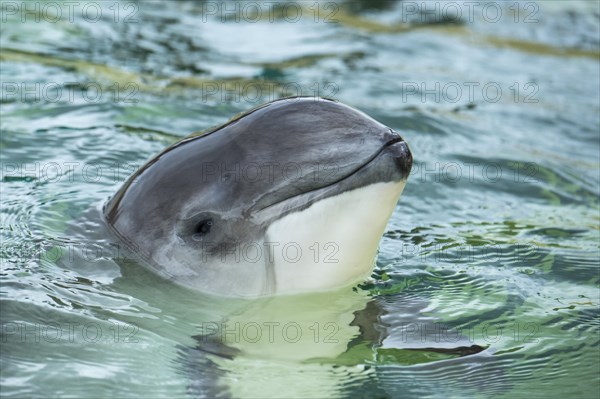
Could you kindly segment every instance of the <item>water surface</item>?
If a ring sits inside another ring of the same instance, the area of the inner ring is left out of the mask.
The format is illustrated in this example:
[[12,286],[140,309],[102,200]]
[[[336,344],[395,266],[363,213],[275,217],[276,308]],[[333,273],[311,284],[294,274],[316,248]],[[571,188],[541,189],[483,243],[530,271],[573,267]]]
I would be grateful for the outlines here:
[[[597,397],[599,392],[599,280],[600,14],[597,1],[563,2],[478,3],[471,13],[460,1],[461,19],[438,4],[400,2],[297,3],[272,8],[259,2],[259,8],[216,2],[147,2],[81,2],[72,13],[40,1],[28,3],[35,11],[24,16],[21,3],[2,2],[1,52],[2,256],[2,322],[1,394],[7,397],[196,397],[220,392],[211,381],[240,396],[315,397]],[[225,122],[232,115],[285,95],[322,95],[353,105],[401,133],[409,143],[415,159],[412,175],[382,240],[373,278],[352,290],[252,304],[206,297],[161,280],[132,263],[99,221],[97,210],[139,166],[166,146],[191,133]],[[207,324],[225,318],[231,322],[298,322],[305,334],[296,346],[278,339],[271,345],[244,345],[245,352],[232,360],[199,354],[195,338]],[[352,313],[369,305],[370,322],[388,335],[378,346],[360,334]],[[463,356],[422,349],[480,345],[485,351]],[[337,343],[324,342],[328,322],[338,327]],[[314,328],[322,334],[313,345]]]

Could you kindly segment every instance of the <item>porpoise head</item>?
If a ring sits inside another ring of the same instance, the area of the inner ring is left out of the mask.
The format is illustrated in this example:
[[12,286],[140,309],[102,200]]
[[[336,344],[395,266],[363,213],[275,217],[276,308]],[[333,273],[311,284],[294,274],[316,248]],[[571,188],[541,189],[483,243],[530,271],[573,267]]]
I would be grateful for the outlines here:
[[276,294],[290,294],[337,288],[357,282],[371,273],[379,241],[403,189],[412,165],[412,156],[407,145],[397,133],[359,111],[332,100],[300,97],[278,100],[252,110],[215,129],[183,139],[156,156],[134,174],[104,207],[104,217],[111,230],[131,247],[156,272],[185,286],[217,295],[252,297]]

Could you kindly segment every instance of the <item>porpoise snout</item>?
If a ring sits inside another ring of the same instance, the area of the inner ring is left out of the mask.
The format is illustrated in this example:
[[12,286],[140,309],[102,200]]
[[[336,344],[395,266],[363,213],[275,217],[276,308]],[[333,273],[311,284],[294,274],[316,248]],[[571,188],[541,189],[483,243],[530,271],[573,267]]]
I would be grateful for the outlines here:
[[413,157],[408,145],[405,141],[399,141],[391,145],[388,150],[393,154],[396,165],[405,178],[407,178],[411,170],[413,161]]
[[407,178],[411,170],[413,161],[413,157],[408,145],[398,133],[391,129],[390,129],[384,134],[385,146],[385,152],[393,157],[395,166],[405,179]]

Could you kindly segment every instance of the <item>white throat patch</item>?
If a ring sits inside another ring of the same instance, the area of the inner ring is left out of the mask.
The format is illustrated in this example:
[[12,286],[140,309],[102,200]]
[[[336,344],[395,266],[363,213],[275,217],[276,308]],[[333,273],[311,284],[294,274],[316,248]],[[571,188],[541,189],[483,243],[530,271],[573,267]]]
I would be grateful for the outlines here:
[[397,182],[377,183],[349,191],[318,201],[302,211],[292,213],[272,223],[267,230],[265,239],[273,249],[273,253],[274,294],[289,294],[331,289],[355,283],[369,275],[372,269],[379,242],[389,219],[395,208],[406,182]]

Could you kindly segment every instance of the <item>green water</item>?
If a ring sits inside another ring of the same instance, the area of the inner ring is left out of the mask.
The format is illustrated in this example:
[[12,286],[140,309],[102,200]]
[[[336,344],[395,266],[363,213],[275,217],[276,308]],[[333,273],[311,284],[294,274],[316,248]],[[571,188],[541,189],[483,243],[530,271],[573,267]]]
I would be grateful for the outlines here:
[[[494,3],[475,2],[471,13],[464,2],[437,3],[376,1],[268,3],[158,2],[22,2],[2,1],[0,36],[2,207],[1,395],[7,397],[203,397],[207,381],[230,387],[230,395],[292,397],[598,397],[600,390],[599,305],[600,63],[600,11],[598,1]],[[230,116],[281,96],[302,94],[332,97],[356,107],[398,131],[410,144],[415,160],[411,178],[382,239],[373,278],[352,290],[254,303],[211,299],[165,282],[129,261],[98,220],[97,211],[135,169],[164,147],[189,134],[226,121]],[[200,356],[194,349],[201,326],[226,318],[231,323],[298,322],[304,334],[296,346],[282,340],[253,346],[248,338],[233,359]],[[376,345],[352,322],[355,311],[367,307],[376,316],[370,322],[388,335]],[[462,356],[425,350],[470,345],[485,347],[484,352]],[[335,332],[336,344],[325,342],[328,332]]]

